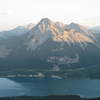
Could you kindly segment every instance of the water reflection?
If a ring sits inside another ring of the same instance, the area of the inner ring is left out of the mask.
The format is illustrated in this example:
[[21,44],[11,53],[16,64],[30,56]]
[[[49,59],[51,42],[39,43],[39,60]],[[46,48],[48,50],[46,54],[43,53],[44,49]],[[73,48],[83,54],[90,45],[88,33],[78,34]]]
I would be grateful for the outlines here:
[[62,95],[71,94],[77,95],[77,94],[82,96],[89,97],[97,97],[99,96],[100,98],[100,80],[69,80],[61,79],[63,80],[55,79],[48,79],[50,78],[45,79],[29,78],[8,78],[10,79],[4,78],[0,78],[0,96],[16,96],[21,95],[34,96],[51,95],[57,94],[58,96],[58,94]]

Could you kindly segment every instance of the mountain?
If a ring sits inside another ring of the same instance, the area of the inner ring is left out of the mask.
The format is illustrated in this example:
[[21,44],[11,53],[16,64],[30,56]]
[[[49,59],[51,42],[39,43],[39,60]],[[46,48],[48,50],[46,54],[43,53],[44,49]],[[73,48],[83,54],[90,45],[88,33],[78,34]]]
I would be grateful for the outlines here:
[[91,30],[92,30],[100,32],[100,26],[95,26],[97,27],[92,27]]
[[[82,45],[88,45],[86,44],[91,43],[93,44],[95,40],[94,40],[91,38],[92,34],[89,36],[91,37],[87,36],[87,31],[89,34],[89,31],[83,28],[83,27],[76,24],[72,24],[72,23],[65,28],[65,26],[63,25],[59,25],[61,24],[54,23],[48,19],[46,18],[44,19],[43,19],[31,30],[30,31],[28,35],[29,41],[29,47],[34,49],[35,48],[43,43],[47,40],[50,39],[54,42],[65,42],[70,45],[73,44],[78,43]],[[83,33],[85,34],[82,34]]]
[[16,28],[6,31],[0,32],[0,38],[7,38],[15,36],[21,35],[27,32],[36,25],[33,24],[29,24],[25,26],[17,26]]
[[[91,31],[86,28],[83,26],[78,24],[72,23],[68,25],[60,23],[61,22],[54,22],[47,18],[42,18],[38,24],[32,26],[26,33],[12,37],[8,38],[5,40],[0,40],[0,69],[5,75],[9,73],[12,74],[27,74],[32,73],[34,74],[37,70],[37,72],[41,71],[50,75],[55,72],[57,75],[57,72],[61,74],[62,74],[62,70],[74,69],[72,70],[83,68],[81,69],[93,68],[93,66],[100,65],[99,58],[100,60],[100,52],[99,43],[97,46],[96,38]],[[74,74],[72,72],[70,73],[69,71],[69,75],[70,75]],[[9,70],[12,72],[5,72]],[[68,71],[66,72],[64,72],[64,74],[68,73]]]
[[66,26],[69,28],[74,29],[78,32],[88,34],[89,32],[87,28],[83,26],[73,22],[70,24]]
[[100,26],[95,26],[97,27],[93,27],[88,30],[91,30],[93,34],[97,41],[98,46],[100,43]]
[[25,28],[29,30],[33,28],[35,25],[36,24],[31,23],[30,24],[23,26]]

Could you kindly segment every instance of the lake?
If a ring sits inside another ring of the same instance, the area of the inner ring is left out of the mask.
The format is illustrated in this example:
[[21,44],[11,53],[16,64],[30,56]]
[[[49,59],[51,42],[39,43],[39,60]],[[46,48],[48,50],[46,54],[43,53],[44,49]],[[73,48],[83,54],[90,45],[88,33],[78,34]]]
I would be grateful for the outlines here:
[[70,94],[79,95],[83,97],[87,97],[89,98],[96,97],[100,97],[100,80],[83,79],[81,80],[75,79],[71,80],[73,79],[59,79],[45,78],[41,79],[43,78],[38,79],[40,78],[0,78],[0,97],[11,96],[39,96],[56,95],[68,95]]

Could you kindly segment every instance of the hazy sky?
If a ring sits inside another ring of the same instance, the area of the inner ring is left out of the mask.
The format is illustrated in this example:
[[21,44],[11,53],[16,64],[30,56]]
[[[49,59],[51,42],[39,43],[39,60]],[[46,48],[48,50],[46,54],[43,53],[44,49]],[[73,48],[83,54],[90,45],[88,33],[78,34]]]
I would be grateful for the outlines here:
[[54,21],[61,21],[67,24],[71,23],[69,22],[74,22],[89,26],[93,26],[100,25],[100,0],[0,0],[0,30],[3,30],[14,27],[18,25],[22,25],[30,23],[36,23],[42,18],[47,17]]

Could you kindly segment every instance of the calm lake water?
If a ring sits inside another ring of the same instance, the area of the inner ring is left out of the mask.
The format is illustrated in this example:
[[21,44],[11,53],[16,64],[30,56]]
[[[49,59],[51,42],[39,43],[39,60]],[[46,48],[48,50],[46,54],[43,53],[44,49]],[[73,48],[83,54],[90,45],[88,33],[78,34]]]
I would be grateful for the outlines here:
[[40,96],[55,95],[55,94],[60,95],[66,95],[70,94],[79,95],[85,97],[100,97],[100,80],[92,80],[86,79],[82,80],[62,79],[49,79],[45,78],[47,79],[30,78],[8,78],[10,79],[6,78],[0,78],[0,97],[11,96],[24,96],[22,95],[31,96]]

